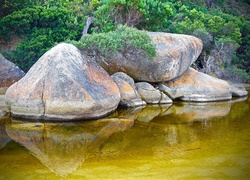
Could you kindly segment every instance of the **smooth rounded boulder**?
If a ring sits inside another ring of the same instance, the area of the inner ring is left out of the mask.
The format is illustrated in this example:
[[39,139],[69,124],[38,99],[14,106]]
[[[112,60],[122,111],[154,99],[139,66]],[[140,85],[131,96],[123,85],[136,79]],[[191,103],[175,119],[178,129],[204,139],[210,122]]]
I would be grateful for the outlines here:
[[134,80],[130,77],[124,73],[120,72],[117,72],[111,76],[114,81],[117,85],[120,91],[121,98],[120,103],[121,106],[130,107],[142,106],[146,105],[146,102],[142,100],[135,88]]
[[248,92],[245,88],[243,84],[237,83],[239,84],[234,83],[230,83],[231,93],[232,91],[232,96],[237,97],[243,97],[248,95]]
[[152,60],[148,59],[141,55],[141,50],[131,47],[132,50],[111,55],[106,59],[104,61],[103,57],[95,57],[96,61],[110,74],[113,74],[117,72],[124,72],[136,81],[157,82],[163,82],[171,80],[179,76],[189,68],[192,63],[196,60],[202,51],[203,45],[201,40],[193,36],[187,35],[166,33],[160,32],[148,32],[153,44],[156,49],[156,57]]
[[3,91],[3,88],[11,86],[13,84],[19,80],[23,77],[24,77],[25,73],[17,66],[13,63],[9,61],[0,53],[0,92]]
[[183,73],[180,77],[176,78],[175,80],[164,83],[167,86],[183,95],[183,96],[179,98],[184,101],[195,101],[200,102],[213,101],[217,101],[228,100],[232,99],[232,95],[231,91],[230,86],[227,82],[197,71],[193,68],[189,68],[187,72]]
[[43,55],[32,67],[24,77],[16,83],[9,87],[6,93],[6,103],[11,112],[12,116],[31,119],[56,120],[64,120],[87,119],[102,117],[115,110],[119,104],[120,98],[120,93],[116,84],[104,69],[86,56],[82,55],[80,51],[73,45],[63,43],[54,47]]

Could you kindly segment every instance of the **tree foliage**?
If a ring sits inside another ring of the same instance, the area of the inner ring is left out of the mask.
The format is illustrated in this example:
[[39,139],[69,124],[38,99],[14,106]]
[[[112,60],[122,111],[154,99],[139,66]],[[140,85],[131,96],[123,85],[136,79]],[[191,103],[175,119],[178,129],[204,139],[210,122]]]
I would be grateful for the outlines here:
[[83,27],[85,19],[85,15],[83,12],[79,13],[76,7],[80,6],[84,6],[84,4],[77,2],[79,1],[72,2],[64,0],[65,1],[49,1],[45,3],[40,5],[36,5],[32,7],[26,7],[5,16],[1,19],[0,24],[0,39],[7,41],[11,40],[12,35],[16,35],[22,37],[24,37],[21,42],[19,46],[8,54],[5,55],[22,69],[26,71],[38,60],[40,56],[44,53],[50,48],[55,45],[55,43],[64,41],[68,39],[80,39],[81,35],[81,31]]
[[167,18],[173,13],[169,3],[151,0],[103,0],[99,5],[97,9],[94,13],[94,26],[96,26],[92,29],[96,32],[104,32],[113,31],[120,24],[125,24],[131,27],[136,27],[140,29],[155,30],[162,28],[166,23]]
[[[114,42],[109,42],[104,38],[104,34],[96,34],[99,33],[106,33],[115,40],[120,38],[110,35],[122,24],[142,30],[153,31],[160,31],[174,33],[181,33],[194,35],[202,39],[204,44],[204,49],[203,54],[197,62],[197,66],[202,66],[204,57],[212,56],[216,53],[216,58],[222,62],[227,61],[228,67],[236,67],[231,69],[243,74],[245,79],[250,79],[244,74],[250,74],[250,53],[250,29],[249,16],[242,16],[242,13],[248,12],[250,7],[248,1],[243,0],[239,1],[233,0],[229,1],[221,0],[155,0],[60,0],[39,0],[35,1],[29,0],[4,0],[0,2],[0,40],[9,41],[14,34],[22,38],[22,42],[16,49],[8,54],[8,58],[27,71],[30,67],[46,50],[50,48],[57,42],[68,40],[66,39],[76,40],[80,39],[83,27],[87,17],[91,16],[93,21],[88,32],[93,33],[93,37],[86,37],[96,42],[95,46],[100,48],[101,51],[108,46],[112,48]],[[128,38],[134,39],[137,36]],[[102,43],[112,43],[105,45]],[[220,56],[217,56],[219,52]],[[223,65],[223,68],[227,66]]]

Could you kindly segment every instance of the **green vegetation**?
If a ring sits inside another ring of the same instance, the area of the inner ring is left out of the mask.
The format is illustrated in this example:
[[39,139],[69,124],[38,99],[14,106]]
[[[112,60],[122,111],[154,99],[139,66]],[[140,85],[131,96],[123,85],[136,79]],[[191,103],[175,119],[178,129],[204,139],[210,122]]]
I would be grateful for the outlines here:
[[[195,1],[179,0],[96,0],[60,0],[56,1],[52,0],[25,1],[15,0],[4,0],[0,5],[1,10],[0,13],[0,40],[9,40],[15,35],[23,38],[15,50],[3,54],[9,59],[26,71],[34,64],[39,57],[56,43],[70,39],[78,46],[82,48],[88,48],[88,51],[96,52],[108,55],[112,51],[118,51],[125,47],[127,43],[137,48],[144,50],[149,57],[153,58],[153,52],[150,46],[141,39],[134,29],[127,29],[130,33],[127,34],[120,31],[126,27],[118,25],[122,24],[142,30],[189,34],[194,35],[202,39],[204,44],[204,49],[202,54],[195,64],[196,68],[207,72],[206,68],[209,62],[209,58],[213,57],[220,68],[239,77],[240,81],[245,82],[250,80],[249,73],[250,75],[250,17],[248,16],[250,7],[249,1],[243,0],[239,1],[233,0],[199,0]],[[84,37],[81,41],[77,42],[80,38],[84,25],[88,16],[92,16],[92,23],[88,32],[94,35]]]
[[[10,14],[1,14],[2,16],[0,22],[0,39],[6,41],[10,41],[14,35],[22,37],[21,44],[17,46],[16,50],[4,54],[6,58],[12,61],[25,71],[28,71],[31,66],[38,60],[40,56],[53,46],[54,46],[56,42],[60,42],[64,41],[68,39],[80,39],[82,29],[84,25],[85,20],[84,11],[86,8],[86,15],[88,10],[87,5],[78,1],[69,1],[65,0],[59,1],[47,1],[46,3],[42,3],[42,1],[36,1],[36,5],[33,1],[32,6],[28,3],[23,4],[17,0],[12,0],[12,3],[6,3],[10,1],[5,1],[4,5],[0,4],[2,9],[7,9]],[[23,6],[26,4],[26,7]]]
[[80,49],[84,50],[84,51],[88,52],[89,55],[95,55],[102,56],[108,58],[110,54],[114,54],[119,52],[124,54],[125,53],[132,50],[141,51],[144,55],[145,56],[152,60],[153,58],[156,54],[154,46],[151,44],[151,40],[150,38],[145,31],[138,31],[137,29],[129,27],[123,25],[119,25],[117,29],[115,31],[111,31],[107,33],[94,33],[90,35],[84,36],[81,40],[72,42],[70,42]]

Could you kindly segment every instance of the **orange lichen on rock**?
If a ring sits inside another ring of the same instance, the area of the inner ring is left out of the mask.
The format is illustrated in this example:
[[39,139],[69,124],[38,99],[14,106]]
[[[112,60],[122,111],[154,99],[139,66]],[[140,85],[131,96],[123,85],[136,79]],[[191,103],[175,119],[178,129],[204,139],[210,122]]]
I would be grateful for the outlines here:
[[96,64],[92,63],[87,63],[88,67],[85,72],[86,72],[87,78],[88,76],[90,80],[91,78],[91,83],[95,83],[97,85],[105,87],[105,94],[118,94],[120,93],[118,88],[114,81],[113,82],[112,78],[106,78],[109,76],[107,72],[102,69],[101,67]]
[[197,71],[192,68],[189,68],[188,70],[179,77],[173,80],[166,83],[166,85],[175,90],[179,90],[183,92],[184,96],[184,97],[180,98],[183,100],[190,101],[213,101],[224,100],[228,100],[232,98],[232,94],[230,90],[230,86],[226,81],[218,79],[203,73]]
[[97,63],[91,62],[87,56],[81,54],[81,52],[73,45],[63,43],[54,47],[43,55],[32,67],[26,75],[17,83],[8,88],[6,92],[6,101],[8,106],[11,111],[12,115],[25,118],[32,119],[57,120],[84,119],[89,119],[103,116],[115,110],[120,102],[120,93],[116,84],[106,71],[100,67]]

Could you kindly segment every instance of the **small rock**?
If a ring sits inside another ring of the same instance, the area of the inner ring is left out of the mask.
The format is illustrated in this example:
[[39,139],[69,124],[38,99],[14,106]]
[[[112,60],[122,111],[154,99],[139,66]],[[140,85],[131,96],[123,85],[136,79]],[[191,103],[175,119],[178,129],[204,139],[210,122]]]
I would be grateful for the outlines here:
[[237,97],[243,97],[248,95],[248,91],[245,90],[247,89],[245,89],[243,84],[230,84],[230,88],[232,93],[232,96]]
[[142,100],[140,96],[136,90],[135,87],[133,79],[124,73],[120,72],[119,72],[117,73],[116,73],[111,76],[118,87],[120,91],[121,96],[120,105],[122,106],[129,107],[133,107],[146,105],[146,102]]
[[173,102],[165,93],[161,92],[160,91],[161,95],[161,98],[159,102],[161,104],[166,104],[173,103]]
[[172,99],[176,99],[184,96],[184,94],[179,91],[175,90],[177,89],[172,89],[163,84],[159,84],[157,87],[157,89],[158,89],[163,92]]
[[141,96],[142,100],[143,100],[147,103],[152,104],[156,104],[160,102],[162,95],[160,91],[155,89],[152,85],[146,82],[137,82],[139,83],[135,83],[136,89],[140,96]]

